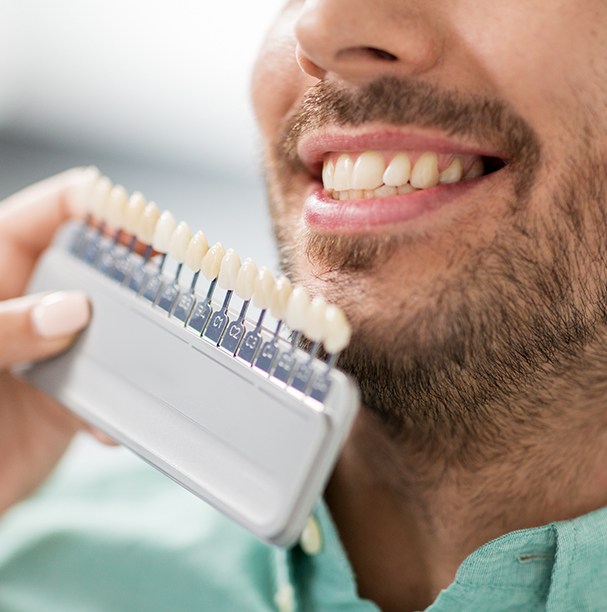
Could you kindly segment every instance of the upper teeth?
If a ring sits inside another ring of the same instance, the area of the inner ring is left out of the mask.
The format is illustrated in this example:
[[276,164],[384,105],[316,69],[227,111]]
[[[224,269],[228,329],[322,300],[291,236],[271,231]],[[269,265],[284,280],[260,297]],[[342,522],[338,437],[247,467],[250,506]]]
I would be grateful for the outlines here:
[[376,151],[367,151],[357,154],[330,154],[323,163],[322,178],[324,189],[336,199],[354,199],[378,197],[407,193],[419,189],[427,189],[435,186],[478,177],[483,174],[483,163],[480,158],[472,156],[439,155],[434,152],[424,152],[420,154],[404,152],[396,152],[387,163],[385,155]]

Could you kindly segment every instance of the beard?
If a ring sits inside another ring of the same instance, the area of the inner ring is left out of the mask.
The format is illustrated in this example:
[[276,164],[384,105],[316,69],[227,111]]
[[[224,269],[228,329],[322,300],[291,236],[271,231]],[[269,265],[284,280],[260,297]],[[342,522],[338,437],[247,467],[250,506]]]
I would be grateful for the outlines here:
[[[384,77],[355,92],[324,82],[309,90],[296,114],[288,118],[268,157],[267,177],[273,221],[284,270],[294,279],[342,306],[353,324],[352,341],[340,358],[340,367],[358,380],[364,406],[379,417],[392,437],[422,452],[465,463],[485,461],[505,453],[507,439],[522,432],[540,431],[556,409],[568,400],[564,389],[577,388],[587,379],[604,386],[605,357],[603,327],[607,317],[607,276],[605,194],[606,162],[587,139],[581,143],[582,127],[570,135],[573,147],[566,172],[545,174],[540,141],[526,122],[501,102],[442,92],[432,86]],[[512,182],[498,227],[489,240],[467,245],[464,237],[474,231],[470,220],[453,227],[442,261],[446,263],[427,281],[419,282],[407,264],[429,237],[388,231],[380,236],[325,236],[301,226],[301,197],[289,179],[303,171],[295,150],[300,138],[313,129],[325,126],[359,126],[373,121],[441,129],[448,134],[491,144],[505,153]]]

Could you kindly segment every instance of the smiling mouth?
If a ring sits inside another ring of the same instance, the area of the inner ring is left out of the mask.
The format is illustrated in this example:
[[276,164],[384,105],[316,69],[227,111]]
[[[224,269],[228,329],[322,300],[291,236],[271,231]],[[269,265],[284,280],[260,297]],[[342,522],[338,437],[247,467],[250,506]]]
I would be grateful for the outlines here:
[[507,166],[506,160],[494,157],[466,154],[440,153],[429,151],[387,151],[367,150],[359,152],[330,152],[323,156],[321,177],[324,191],[330,199],[343,201],[351,200],[379,199],[401,195],[406,195],[440,186],[472,180],[495,172]]

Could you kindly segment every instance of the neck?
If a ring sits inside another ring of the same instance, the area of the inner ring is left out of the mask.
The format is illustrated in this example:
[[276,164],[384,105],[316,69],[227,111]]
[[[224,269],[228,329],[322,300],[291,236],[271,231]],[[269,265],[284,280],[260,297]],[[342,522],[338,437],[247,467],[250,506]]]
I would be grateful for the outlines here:
[[327,490],[326,498],[357,578],[360,596],[376,601],[385,612],[423,609],[432,603],[440,591],[449,586],[463,560],[481,545],[508,532],[576,517],[607,504],[607,429],[597,422],[596,411],[579,410],[558,422],[543,423],[540,427],[525,427],[527,436],[511,428],[503,430],[507,444],[482,465],[468,465],[447,449],[426,451],[402,439],[396,440],[370,412],[363,410],[346,445]]

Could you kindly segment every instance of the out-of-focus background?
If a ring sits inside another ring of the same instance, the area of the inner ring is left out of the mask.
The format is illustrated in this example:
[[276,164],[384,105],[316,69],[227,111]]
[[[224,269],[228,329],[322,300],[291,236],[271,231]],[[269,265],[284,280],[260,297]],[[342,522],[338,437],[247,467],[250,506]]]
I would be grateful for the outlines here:
[[262,264],[274,264],[275,254],[269,232],[259,160],[259,146],[249,99],[250,71],[265,32],[283,0],[212,2],[208,0],[52,0],[0,0],[0,198],[34,181],[71,166],[93,164],[130,191],[139,190],[190,223],[193,229],[203,229],[211,241],[219,240]]
[[[218,240],[261,265],[275,266],[276,256],[266,212],[258,141],[249,96],[250,72],[265,31],[284,0],[214,2],[203,0],[0,0],[0,200],[18,189],[71,166],[95,164],[116,183],[122,183],[129,192],[138,190],[189,223],[194,231],[202,228],[211,242]],[[125,461],[127,451],[105,450],[83,437],[62,464],[63,471],[100,468],[110,460]]]

